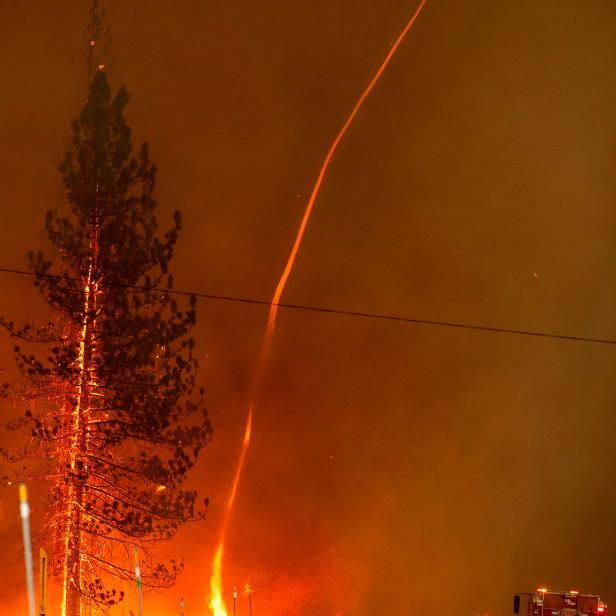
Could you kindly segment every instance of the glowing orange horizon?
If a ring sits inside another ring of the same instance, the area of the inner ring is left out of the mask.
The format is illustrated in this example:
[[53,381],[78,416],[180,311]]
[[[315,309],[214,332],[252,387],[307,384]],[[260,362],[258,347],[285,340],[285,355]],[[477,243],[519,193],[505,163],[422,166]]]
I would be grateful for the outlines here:
[[249,409],[241,451],[221,530],[220,540],[212,564],[212,574],[210,582],[210,594],[208,605],[213,616],[228,616],[222,593],[223,588],[222,577],[222,560],[227,529],[250,441],[255,398],[268,357],[275,328],[279,302],[291,272],[317,197],[333,156],[336,150],[366,99],[372,91],[410,29],[421,12],[427,0],[422,0],[394,43],[368,85],[362,93],[329,149],[321,167],[306,207],[290,253],[271,300],[266,330],[253,371]]

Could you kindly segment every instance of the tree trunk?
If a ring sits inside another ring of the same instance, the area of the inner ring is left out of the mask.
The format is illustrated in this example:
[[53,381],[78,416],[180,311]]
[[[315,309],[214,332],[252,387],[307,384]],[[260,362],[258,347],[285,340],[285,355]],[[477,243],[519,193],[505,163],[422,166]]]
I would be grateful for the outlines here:
[[88,269],[88,275],[84,288],[84,313],[80,337],[78,363],[78,388],[75,399],[75,405],[72,411],[72,433],[68,455],[70,469],[64,541],[65,547],[62,584],[63,589],[62,616],[81,616],[81,569],[82,527],[84,484],[87,479],[88,421],[91,409],[91,396],[93,384],[92,374],[93,334],[97,304],[97,287],[92,281],[93,263]]
[[68,576],[64,581],[65,609],[62,616],[80,616],[81,610],[81,592],[80,585],[81,581],[80,576],[81,571],[80,552],[81,534],[78,529],[78,520],[75,520],[73,531],[68,538],[68,552],[66,556],[67,560],[66,564]]

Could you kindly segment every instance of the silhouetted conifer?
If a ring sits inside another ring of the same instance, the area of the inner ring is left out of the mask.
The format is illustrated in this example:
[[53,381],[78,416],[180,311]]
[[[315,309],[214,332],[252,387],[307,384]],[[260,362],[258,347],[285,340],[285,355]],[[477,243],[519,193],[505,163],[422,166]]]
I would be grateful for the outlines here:
[[150,549],[155,542],[172,538],[183,522],[202,519],[206,510],[197,504],[197,492],[183,488],[187,475],[212,433],[203,404],[203,390],[196,395],[194,341],[189,334],[196,321],[195,298],[183,309],[165,289],[173,287],[169,266],[181,226],[180,212],[175,211],[173,227],[161,234],[158,230],[154,192],[156,173],[145,144],[134,154],[130,130],[124,116],[129,94],[121,87],[113,97],[104,68],[95,69],[85,105],[72,126],[72,141],[59,168],[65,188],[66,211],[48,211],[45,226],[52,252],[34,251],[28,255],[37,288],[54,317],[43,327],[2,322],[19,344],[15,349],[17,363],[26,383],[17,399],[29,401],[26,413],[9,427],[28,435],[24,449],[4,453],[11,462],[25,461],[21,472],[25,478],[46,480],[52,495],[43,532],[53,556],[53,570],[59,577],[64,591],[63,608],[67,616],[79,616],[80,604],[112,605],[122,598],[122,592],[114,588],[113,578],[134,580],[134,548],[139,550],[144,585],[167,586],[173,583],[181,564],[157,562]]

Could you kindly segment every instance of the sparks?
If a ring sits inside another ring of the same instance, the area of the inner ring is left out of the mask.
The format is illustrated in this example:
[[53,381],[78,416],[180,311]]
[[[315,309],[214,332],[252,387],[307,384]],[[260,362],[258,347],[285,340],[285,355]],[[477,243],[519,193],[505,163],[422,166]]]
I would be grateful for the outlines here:
[[[80,377],[75,405],[71,413],[72,433],[66,454],[71,473],[76,473],[78,453],[88,451],[88,437],[85,418],[89,411],[90,399],[94,383],[91,382],[91,367],[86,357],[88,347],[92,338],[93,323],[87,314],[95,312],[98,292],[97,286],[93,281],[94,265],[90,263],[86,280],[84,284],[84,311],[79,342],[78,368]],[[68,484],[66,519],[62,533],[62,542],[65,553],[62,574],[62,593],[61,612],[62,616],[79,613],[80,597],[76,589],[80,587],[81,569],[81,542],[82,536],[79,523],[82,515],[81,508],[84,491],[72,482]],[[97,254],[97,246],[93,245],[94,253]]]

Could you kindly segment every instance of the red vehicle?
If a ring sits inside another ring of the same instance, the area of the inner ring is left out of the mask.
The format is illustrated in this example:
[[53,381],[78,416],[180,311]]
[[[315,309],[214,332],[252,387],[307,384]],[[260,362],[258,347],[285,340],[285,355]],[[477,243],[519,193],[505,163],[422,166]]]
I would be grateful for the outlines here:
[[[568,592],[562,591],[551,591],[544,588],[539,588],[533,593],[528,593],[528,601],[527,616],[607,616],[607,606],[598,595],[581,593],[574,590]],[[520,598],[517,594],[514,598],[514,613],[519,614]]]

